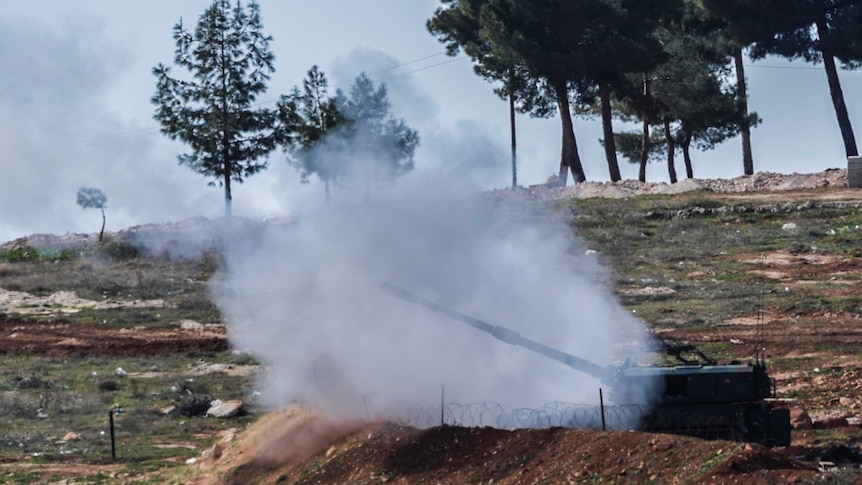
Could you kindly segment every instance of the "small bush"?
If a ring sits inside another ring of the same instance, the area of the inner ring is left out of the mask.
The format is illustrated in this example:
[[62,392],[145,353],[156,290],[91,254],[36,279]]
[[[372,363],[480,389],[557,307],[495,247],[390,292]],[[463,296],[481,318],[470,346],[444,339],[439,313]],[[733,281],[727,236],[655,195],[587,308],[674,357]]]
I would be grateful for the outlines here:
[[261,363],[252,354],[244,352],[240,352],[232,355],[230,359],[230,363],[236,365],[258,365]]
[[721,207],[725,205],[725,203],[721,201],[712,199],[695,199],[688,205],[694,207],[698,207],[710,209],[713,209]]
[[32,373],[30,376],[15,378],[15,385],[20,389],[46,389],[52,387],[53,383],[49,380],[45,379],[40,376]]
[[40,257],[38,250],[28,247],[18,247],[0,251],[0,261],[3,261],[13,263],[18,262],[37,261]]
[[112,241],[101,245],[99,248],[101,254],[113,260],[129,260],[137,258],[140,254],[139,249],[131,243],[120,241]]
[[197,382],[189,379],[185,379],[177,383],[174,387],[176,391],[175,401],[179,409],[180,414],[187,417],[192,417],[204,415],[209,408],[214,399],[203,384]]
[[97,388],[102,391],[112,392],[118,390],[119,386],[117,382],[113,380],[105,380],[101,381],[97,384]]

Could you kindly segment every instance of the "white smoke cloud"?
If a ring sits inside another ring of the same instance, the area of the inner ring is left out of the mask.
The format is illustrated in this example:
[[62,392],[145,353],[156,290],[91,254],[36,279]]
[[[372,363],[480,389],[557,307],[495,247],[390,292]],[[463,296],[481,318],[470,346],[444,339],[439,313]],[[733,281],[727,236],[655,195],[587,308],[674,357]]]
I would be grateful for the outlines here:
[[[197,214],[218,215],[220,207],[206,204],[207,188],[203,179],[186,168],[177,166],[176,155],[182,148],[166,140],[150,126],[128,124],[107,105],[108,93],[128,67],[132,56],[106,35],[99,20],[86,16],[71,15],[56,26],[10,17],[0,19],[0,45],[15,47],[0,52],[0,134],[2,176],[0,180],[0,240],[4,241],[33,233],[98,232],[102,220],[98,211],[83,210],[75,204],[75,194],[82,185],[100,188],[107,196],[107,230],[117,230],[131,224],[177,220]],[[139,95],[146,99],[151,93],[145,92]]]
[[[447,398],[459,402],[495,401],[508,406],[538,407],[552,401],[596,403],[601,382],[547,358],[501,342],[484,333],[422,307],[397,299],[380,289],[385,281],[467,314],[602,365],[618,362],[646,348],[643,325],[623,310],[607,286],[603,269],[571,236],[566,225],[558,221],[540,221],[510,206],[492,207],[483,197],[457,200],[422,199],[305,214],[297,225],[271,230],[255,242],[231,248],[226,254],[227,267],[212,290],[229,324],[232,345],[252,351],[270,365],[264,385],[269,404],[282,405],[295,399],[313,402],[337,413],[363,413],[366,405],[377,411],[402,400],[427,404],[438,402],[441,386],[445,386]],[[621,350],[620,342],[636,343]]]
[[[425,91],[408,74],[387,79],[381,74],[374,81],[387,83],[393,114],[418,130],[422,141],[416,153],[416,169],[392,185],[373,185],[369,204],[364,202],[362,187],[333,186],[333,203],[323,208],[302,210],[298,225],[270,229],[252,241],[228,247],[225,270],[215,279],[213,294],[227,321],[233,346],[253,352],[270,366],[264,384],[268,403],[277,407],[295,400],[311,401],[341,415],[365,415],[365,407],[377,412],[403,400],[430,405],[439,402],[441,386],[445,386],[447,399],[459,402],[495,401],[510,407],[540,407],[549,402],[596,403],[601,381],[522,348],[512,347],[476,329],[390,295],[380,288],[386,281],[444,305],[602,365],[639,357],[648,344],[644,326],[620,306],[610,289],[604,269],[583,248],[566,223],[476,195],[482,187],[507,185],[512,174],[505,136],[493,136],[474,123],[443,118]],[[360,72],[374,73],[399,64],[398,60],[376,50],[358,49],[339,59],[331,70],[333,85],[346,90]],[[337,163],[358,164],[363,160],[338,153]],[[313,182],[320,194],[317,206],[323,205],[322,184]]]

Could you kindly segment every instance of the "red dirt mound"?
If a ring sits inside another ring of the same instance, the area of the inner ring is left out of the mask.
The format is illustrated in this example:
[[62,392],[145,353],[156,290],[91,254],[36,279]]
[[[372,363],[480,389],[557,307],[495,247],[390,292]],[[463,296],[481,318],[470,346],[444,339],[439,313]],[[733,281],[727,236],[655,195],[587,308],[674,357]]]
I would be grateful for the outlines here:
[[276,483],[312,484],[371,483],[380,482],[402,484],[424,483],[447,484],[483,483],[506,484],[543,483],[742,483],[783,484],[812,479],[818,472],[812,467],[760,446],[658,434],[617,431],[611,432],[557,428],[526,430],[504,430],[489,428],[437,427],[423,430],[387,423],[376,423],[363,425],[340,423],[293,408],[264,417],[234,440],[217,444],[214,449],[206,452],[193,483],[201,484]]

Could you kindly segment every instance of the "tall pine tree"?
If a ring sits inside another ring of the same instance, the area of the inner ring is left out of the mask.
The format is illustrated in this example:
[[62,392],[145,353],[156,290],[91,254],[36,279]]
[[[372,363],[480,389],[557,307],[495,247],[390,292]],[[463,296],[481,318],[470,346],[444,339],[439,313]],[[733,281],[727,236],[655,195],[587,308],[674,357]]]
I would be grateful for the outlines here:
[[776,9],[775,14],[781,21],[781,25],[769,39],[758,41],[751,50],[752,58],[761,58],[771,54],[782,56],[791,60],[800,59],[816,64],[823,63],[836,116],[847,156],[858,156],[858,150],[838,74],[836,59],[843,60],[851,68],[862,59],[859,50],[858,40],[854,43],[852,33],[858,33],[859,7],[859,0],[782,0],[780,9]]
[[727,45],[733,58],[738,108],[744,116],[740,120],[740,130],[742,146],[743,170],[745,175],[754,174],[754,162],[751,141],[751,131],[757,119],[756,115],[748,113],[748,94],[744,62],[744,50],[753,44],[773,39],[776,34],[797,24],[792,11],[787,9],[787,4],[782,0],[688,0],[689,5],[700,11],[703,17],[705,29],[704,36]]
[[289,138],[283,145],[289,154],[289,162],[299,170],[302,183],[307,183],[310,176],[315,174],[324,184],[327,203],[330,199],[330,184],[336,182],[343,174],[344,165],[337,138],[329,136],[335,128],[345,121],[337,105],[336,96],[329,96],[327,79],[323,72],[315,65],[309,70],[301,90],[297,87],[289,94],[281,97],[277,109],[280,122]]
[[269,49],[270,36],[263,34],[258,4],[253,1],[246,7],[238,0],[234,6],[227,0],[215,0],[200,17],[193,33],[187,30],[181,20],[174,26],[173,37],[176,43],[174,63],[190,74],[183,78],[172,77],[170,68],[160,64],[152,70],[157,80],[156,91],[151,100],[157,107],[154,117],[161,125],[161,132],[173,139],[178,139],[190,146],[192,152],[179,155],[179,162],[211,179],[209,185],[218,184],[224,188],[226,218],[232,215],[231,181],[241,183],[243,179],[266,168],[269,154],[275,147],[278,135],[275,125],[275,111],[254,106],[260,94],[264,93],[273,67],[274,56]]
[[431,19],[427,21],[426,26],[430,33],[446,46],[447,54],[451,56],[457,55],[462,51],[473,60],[475,73],[489,81],[498,83],[494,91],[499,97],[508,101],[509,107],[512,156],[512,187],[517,186],[517,168],[515,112],[519,112],[541,117],[548,115],[548,110],[538,111],[532,109],[537,103],[527,97],[541,94],[529,87],[538,81],[530,78],[530,73],[518,59],[501,57],[501,52],[490,48],[489,39],[483,35],[480,17],[481,9],[488,0],[441,0],[444,6],[437,9]]
[[414,154],[419,142],[418,132],[406,125],[403,119],[395,118],[392,114],[386,86],[382,83],[378,86],[363,72],[354,81],[347,93],[339,89],[336,93],[336,101],[338,109],[343,119],[342,126],[335,130],[335,135],[348,162],[344,170],[345,179],[362,183],[366,202],[369,198],[370,183],[375,182],[391,183],[414,168]]

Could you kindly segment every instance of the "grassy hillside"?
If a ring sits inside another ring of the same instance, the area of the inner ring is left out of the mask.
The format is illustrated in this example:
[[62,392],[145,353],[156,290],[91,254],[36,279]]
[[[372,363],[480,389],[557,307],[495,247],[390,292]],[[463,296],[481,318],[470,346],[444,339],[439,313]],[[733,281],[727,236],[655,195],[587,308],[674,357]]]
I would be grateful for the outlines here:
[[[253,357],[227,349],[222,318],[209,297],[207,283],[220,263],[214,251],[193,259],[166,260],[119,242],[108,246],[71,248],[61,251],[17,247],[0,251],[0,321],[4,344],[0,344],[0,483],[24,483],[77,475],[80,481],[119,480],[160,483],[219,439],[227,428],[240,428],[257,419],[253,373],[257,367]],[[764,347],[772,373],[778,378],[779,396],[809,410],[815,420],[858,415],[862,335],[862,262],[862,212],[856,199],[837,197],[830,188],[790,193],[737,196],[700,192],[683,195],[535,202],[531,210],[544,214],[571,216],[572,231],[611,269],[611,282],[622,303],[661,335],[693,342],[721,360],[748,360]],[[794,432],[794,445],[807,446],[857,442],[859,428],[849,427]],[[213,399],[245,399],[249,413],[239,418],[223,420],[200,415],[205,403]],[[111,460],[106,413],[117,408],[117,461]],[[763,346],[755,339],[756,322],[763,322],[766,338]],[[75,292],[78,301],[61,292]]]

